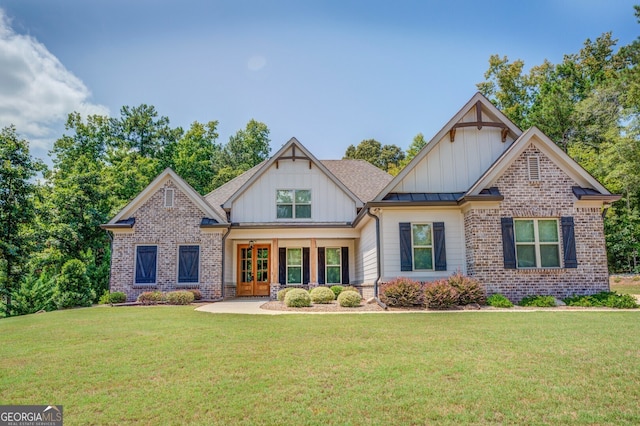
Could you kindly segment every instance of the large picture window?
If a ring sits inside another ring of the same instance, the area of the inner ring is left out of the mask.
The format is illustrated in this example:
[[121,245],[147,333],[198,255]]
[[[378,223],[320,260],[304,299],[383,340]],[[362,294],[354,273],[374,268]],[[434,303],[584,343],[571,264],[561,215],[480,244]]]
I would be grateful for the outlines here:
[[184,284],[191,283],[199,283],[199,246],[195,245],[183,246],[179,246],[178,267],[178,283]]
[[555,219],[514,219],[514,224],[517,268],[533,268],[560,267],[560,257],[559,240],[558,221]]
[[412,238],[413,260],[413,270],[433,270],[433,245],[432,224],[412,224]]
[[157,246],[153,245],[149,246],[145,245],[136,246],[135,282],[135,284],[156,284],[157,254]]
[[276,190],[276,197],[277,219],[307,219],[311,218],[311,190]]
[[301,248],[287,248],[286,255],[287,269],[286,274],[287,280],[286,284],[302,284],[303,257]]

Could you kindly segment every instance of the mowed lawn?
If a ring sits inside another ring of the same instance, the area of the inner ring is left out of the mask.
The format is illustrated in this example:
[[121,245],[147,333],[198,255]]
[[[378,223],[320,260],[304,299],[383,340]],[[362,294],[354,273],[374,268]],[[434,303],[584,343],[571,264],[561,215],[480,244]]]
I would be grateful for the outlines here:
[[640,424],[640,311],[467,312],[392,314],[298,315],[269,316],[213,314],[193,311],[193,307],[153,307],[99,307],[54,312],[0,320],[0,404],[63,404],[65,424],[278,424],[367,425],[516,423],[521,424]]

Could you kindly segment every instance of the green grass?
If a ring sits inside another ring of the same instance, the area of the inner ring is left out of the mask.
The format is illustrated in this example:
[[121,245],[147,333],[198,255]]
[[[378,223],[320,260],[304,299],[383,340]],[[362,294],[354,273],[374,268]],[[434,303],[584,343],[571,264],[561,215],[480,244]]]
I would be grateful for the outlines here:
[[640,424],[640,312],[480,312],[416,314],[296,315],[270,316],[209,314],[194,311],[192,307],[158,307],[76,309],[0,320],[0,404],[63,404],[66,424],[333,424],[338,425],[499,423],[538,424]]

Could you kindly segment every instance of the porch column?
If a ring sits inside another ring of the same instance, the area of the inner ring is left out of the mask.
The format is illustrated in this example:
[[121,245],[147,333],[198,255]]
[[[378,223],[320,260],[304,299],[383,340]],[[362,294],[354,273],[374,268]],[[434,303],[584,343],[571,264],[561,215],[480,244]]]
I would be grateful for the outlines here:
[[279,252],[278,239],[274,238],[272,241],[271,257],[270,261],[271,265],[270,288],[270,300],[277,300],[277,294],[280,289],[279,276],[278,277],[279,265]]
[[310,254],[309,258],[310,268],[310,275],[309,280],[310,278],[309,286],[310,288],[314,287],[318,285],[317,264],[317,244],[315,238],[311,238],[310,243]]

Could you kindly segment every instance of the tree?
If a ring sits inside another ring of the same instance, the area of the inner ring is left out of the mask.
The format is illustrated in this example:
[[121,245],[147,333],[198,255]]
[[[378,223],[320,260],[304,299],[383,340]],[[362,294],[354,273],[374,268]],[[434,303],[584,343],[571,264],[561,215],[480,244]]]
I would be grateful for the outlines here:
[[214,179],[216,175],[214,168],[214,157],[219,154],[222,148],[216,142],[218,136],[217,129],[218,121],[210,121],[204,125],[196,121],[191,126],[191,127],[177,143],[173,152],[172,167],[175,172],[183,178],[197,191],[201,194],[205,194],[214,188]]
[[398,167],[398,166],[405,157],[405,155],[401,148],[395,145],[383,145],[374,139],[368,139],[360,142],[357,147],[350,145],[347,149],[343,158],[348,159],[359,159],[364,160],[387,172]]
[[40,162],[33,159],[30,154],[27,141],[19,138],[15,126],[7,126],[0,131],[0,257],[2,268],[0,276],[0,296],[4,301],[6,317],[12,314],[12,293],[17,287],[30,253],[30,243],[28,235],[28,227],[34,218],[33,201],[36,186],[32,179],[44,168]]
[[86,274],[86,268],[82,261],[75,259],[71,259],[64,264],[59,275],[56,280],[56,284],[53,295],[53,300],[59,309],[69,308],[79,306],[91,306],[92,302],[96,297],[95,293],[91,288],[90,281]]

